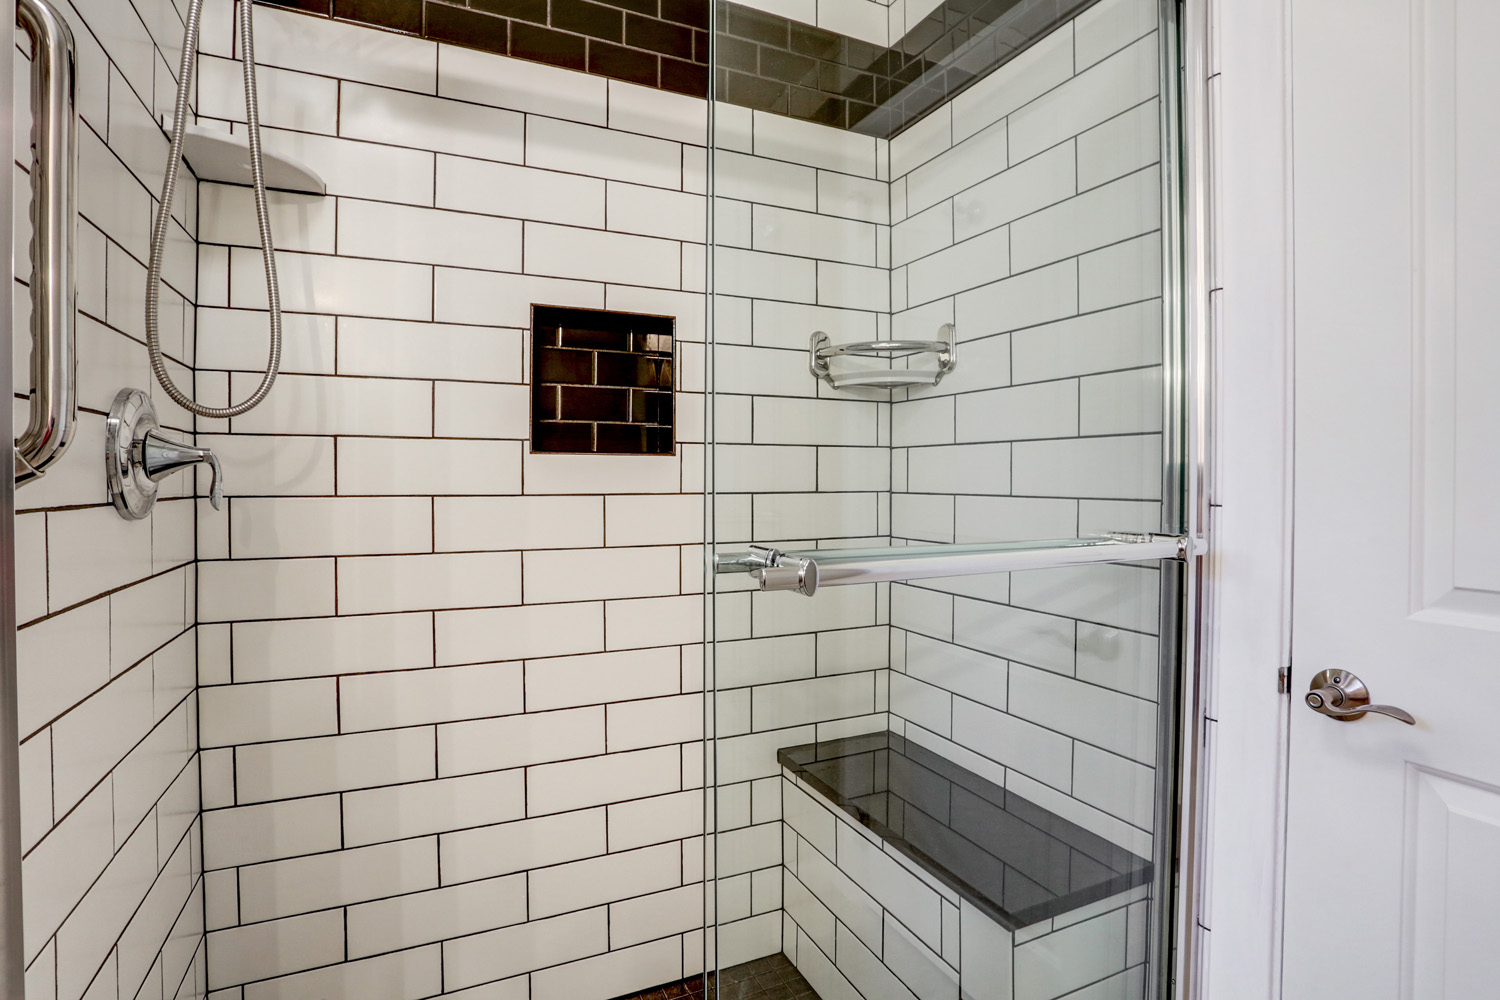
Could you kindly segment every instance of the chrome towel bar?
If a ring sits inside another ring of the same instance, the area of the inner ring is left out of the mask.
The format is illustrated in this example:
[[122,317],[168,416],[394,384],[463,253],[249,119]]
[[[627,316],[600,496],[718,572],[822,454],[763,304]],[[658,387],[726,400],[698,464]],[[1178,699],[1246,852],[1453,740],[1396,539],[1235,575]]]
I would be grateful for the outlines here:
[[788,551],[753,545],[748,551],[715,554],[715,573],[745,572],[757,578],[762,591],[789,590],[812,596],[820,586],[836,586],[1053,568],[1078,565],[1187,558],[1193,548],[1187,536],[1129,533],[1113,533],[1085,538],[995,543]]
[[31,400],[28,426],[15,442],[15,481],[18,486],[37,479],[65,453],[75,429],[77,409],[74,238],[76,227],[76,197],[77,131],[74,38],[62,15],[46,0],[17,0],[17,21],[33,41],[32,70],[33,160],[31,174],[33,224],[31,293],[32,303]]

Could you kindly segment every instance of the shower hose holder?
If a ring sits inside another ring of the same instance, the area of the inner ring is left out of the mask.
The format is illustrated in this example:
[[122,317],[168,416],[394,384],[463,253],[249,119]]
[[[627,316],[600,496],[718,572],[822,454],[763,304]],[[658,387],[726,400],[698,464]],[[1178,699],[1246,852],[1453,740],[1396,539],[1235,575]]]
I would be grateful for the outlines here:
[[142,390],[125,388],[117,394],[106,421],[106,468],[110,499],[121,516],[128,520],[140,520],[148,515],[158,496],[160,482],[172,473],[200,464],[208,465],[212,474],[210,501],[215,509],[221,509],[223,477],[219,461],[211,450],[175,440],[160,430],[156,412],[150,397]]

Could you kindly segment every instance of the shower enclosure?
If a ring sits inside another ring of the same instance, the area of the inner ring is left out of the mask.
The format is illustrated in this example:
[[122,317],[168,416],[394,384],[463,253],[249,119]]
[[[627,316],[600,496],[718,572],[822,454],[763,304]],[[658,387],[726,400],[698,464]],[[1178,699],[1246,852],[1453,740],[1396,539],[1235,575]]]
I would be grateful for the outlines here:
[[[1194,557],[1192,351],[1184,338],[1176,10],[1171,0],[255,0],[28,0],[15,56],[15,329],[37,328],[13,353],[16,413],[31,409],[0,590],[17,627],[14,657],[0,640],[0,700],[19,740],[0,760],[0,991],[34,1000],[1125,1000],[1178,996],[1189,867],[1184,861]],[[266,210],[250,183],[245,16],[252,15]],[[180,47],[192,12],[202,12],[195,82]],[[175,132],[184,151],[173,202],[160,206]],[[267,364],[278,295],[284,338]]]
[[909,3],[887,46],[719,3],[712,156],[709,526],[715,560],[709,609],[716,948],[721,990],[779,998],[777,978],[829,1000],[1037,1000],[1171,995],[1185,542],[1185,372],[1178,311],[1175,4],[942,2],[928,14]]

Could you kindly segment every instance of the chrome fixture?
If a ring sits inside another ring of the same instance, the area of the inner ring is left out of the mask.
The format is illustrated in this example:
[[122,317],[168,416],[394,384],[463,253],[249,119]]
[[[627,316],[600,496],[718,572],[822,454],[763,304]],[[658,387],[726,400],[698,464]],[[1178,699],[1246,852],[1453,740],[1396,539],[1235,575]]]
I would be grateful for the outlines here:
[[[820,583],[819,566],[812,558],[786,553],[774,548],[752,545],[744,557],[742,565],[737,564],[735,568],[745,568],[759,580],[761,590],[774,591],[791,590],[810,597],[814,595]],[[725,568],[718,572],[729,572]]]
[[1362,680],[1351,672],[1333,669],[1321,671],[1312,678],[1309,692],[1304,699],[1307,705],[1315,711],[1341,721],[1355,721],[1369,713],[1385,715],[1409,725],[1416,725],[1416,719],[1403,709],[1388,705],[1370,704],[1369,690]]
[[747,551],[714,555],[715,573],[747,572],[757,578],[762,591],[791,590],[811,597],[819,587],[974,575],[1091,564],[1188,558],[1193,548],[1187,536],[1127,533],[1114,533],[1088,538],[996,543],[789,551],[754,545]]
[[74,240],[76,229],[76,114],[74,38],[66,22],[48,0],[17,0],[17,21],[32,39],[31,98],[33,120],[31,182],[33,231],[31,254],[32,339],[30,416],[26,429],[15,441],[15,479],[17,486],[36,480],[65,453],[75,429],[77,411]]
[[159,310],[161,275],[166,242],[171,223],[171,211],[182,162],[184,141],[188,131],[189,99],[196,61],[203,0],[190,0],[171,124],[171,142],[161,196],[153,219],[146,290],[145,315],[148,354],[157,381],[175,403],[200,417],[229,418],[243,414],[258,405],[269,392],[279,373],[282,345],[282,317],[274,248],[268,213],[265,174],[262,152],[253,37],[253,2],[238,3],[238,21],[246,108],[248,155],[268,294],[270,341],[267,368],[259,385],[245,401],[225,407],[211,407],[197,402],[176,386],[168,372],[160,345]]
[[[857,387],[890,389],[913,386],[935,386],[956,366],[956,332],[953,324],[943,324],[935,341],[905,340],[869,341],[835,345],[827,333],[818,330],[811,335],[809,350],[809,369],[814,376],[827,382],[832,388]],[[891,363],[924,354],[936,355],[937,367],[901,368],[890,367],[852,371],[833,371],[830,361],[837,357],[879,358]]]
[[106,421],[106,464],[110,499],[123,518],[135,521],[146,517],[157,498],[160,481],[176,471],[207,463],[212,473],[210,500],[215,509],[221,509],[223,478],[221,466],[213,450],[174,440],[160,431],[153,403],[142,390],[125,388],[117,394]]

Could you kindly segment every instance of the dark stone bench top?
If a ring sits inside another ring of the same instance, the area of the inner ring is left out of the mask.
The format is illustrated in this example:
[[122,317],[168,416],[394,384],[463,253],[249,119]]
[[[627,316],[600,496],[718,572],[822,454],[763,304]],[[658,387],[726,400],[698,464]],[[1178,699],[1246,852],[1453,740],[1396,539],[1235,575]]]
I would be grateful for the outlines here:
[[894,733],[883,732],[784,748],[777,752],[782,765],[983,912],[1013,931],[1150,882],[1152,863]]

